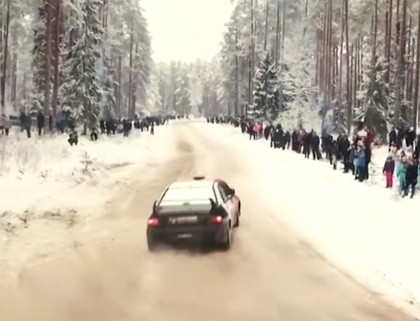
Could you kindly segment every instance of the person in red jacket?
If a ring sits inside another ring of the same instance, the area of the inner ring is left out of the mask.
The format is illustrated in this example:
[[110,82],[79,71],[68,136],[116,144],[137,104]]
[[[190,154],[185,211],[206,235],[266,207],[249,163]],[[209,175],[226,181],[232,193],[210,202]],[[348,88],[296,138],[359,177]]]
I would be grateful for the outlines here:
[[365,140],[366,145],[369,146],[373,143],[374,138],[372,133],[370,132],[372,131],[367,130],[367,134]]

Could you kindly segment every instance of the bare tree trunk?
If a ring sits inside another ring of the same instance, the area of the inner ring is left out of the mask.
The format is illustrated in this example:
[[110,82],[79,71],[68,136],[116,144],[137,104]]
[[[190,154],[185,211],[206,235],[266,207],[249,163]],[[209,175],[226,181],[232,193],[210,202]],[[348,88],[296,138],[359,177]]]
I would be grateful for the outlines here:
[[[412,125],[417,132],[417,130],[419,122],[419,100],[419,84],[420,62],[420,11],[419,9],[418,18],[417,40],[416,56],[415,71],[414,92],[414,115],[412,121]],[[420,0],[419,1],[419,6],[420,4]]]
[[351,130],[352,116],[352,100],[351,83],[351,79],[350,75],[351,71],[350,64],[350,56],[349,39],[349,35],[348,12],[348,0],[344,0],[344,15],[346,35],[346,61],[347,73],[346,88],[347,88],[346,92],[347,111],[347,132],[349,135]]
[[287,4],[287,0],[283,0],[283,9],[282,20],[283,18],[281,32],[282,32],[281,45],[280,60],[282,60],[282,55],[284,55],[285,36],[286,26],[286,14]]
[[387,6],[387,16],[386,33],[385,44],[386,52],[385,50],[386,58],[386,65],[387,63],[386,69],[385,80],[388,84],[390,82],[391,62],[391,49],[392,29],[393,7],[393,0],[386,0],[388,1]]
[[122,115],[122,57],[120,54],[118,57],[118,68],[117,75],[118,73],[117,91],[116,104],[117,110],[119,115],[117,116],[121,117]]
[[22,97],[23,101],[26,101],[27,97],[27,76],[25,72],[23,76],[22,93]]
[[59,70],[60,48],[60,20],[61,0],[56,0],[55,13],[55,19],[54,42],[54,78],[53,89],[52,112],[52,124],[54,124],[57,116],[58,99],[59,83]]
[[17,50],[14,50],[12,58],[12,70],[11,79],[12,77],[11,84],[11,103],[13,107],[13,109],[16,111],[17,90],[17,67],[18,55],[16,51]]
[[255,64],[255,23],[254,4],[254,0],[251,0],[251,59],[250,80],[250,102],[252,105],[253,99],[254,82]]
[[320,75],[319,68],[320,70],[320,38],[321,38],[319,29],[318,31],[317,29],[316,36],[316,63],[315,86],[319,87],[320,83],[319,79]]
[[397,100],[399,101],[400,113],[401,120],[406,123],[407,119],[407,111],[406,104],[401,102],[405,96],[404,90],[405,80],[405,72],[406,66],[405,55],[406,49],[405,51],[406,41],[406,28],[407,6],[407,0],[403,0],[402,15],[402,20],[400,30],[401,30],[400,41],[400,48],[399,70],[398,93]]
[[132,103],[132,97],[133,77],[133,59],[134,39],[134,24],[132,19],[131,23],[130,38],[129,67],[129,75],[128,96],[128,104],[129,112],[128,116],[132,119],[134,116],[131,109]]
[[235,111],[235,116],[238,116],[239,112],[239,56],[237,52],[238,50],[238,30],[235,30],[235,106],[234,113]]
[[264,47],[264,51],[267,51],[268,34],[269,17],[269,2],[267,2],[266,7],[266,15],[265,26],[265,30]]
[[281,24],[280,17],[280,3],[278,0],[277,5],[277,10],[276,29],[276,42],[275,54],[276,52],[275,59],[275,65],[277,69],[278,65],[280,57],[280,51],[279,53],[280,47],[280,22]]
[[411,34],[412,26],[412,18],[410,15],[409,22],[408,32],[409,34],[407,38],[407,49],[408,57],[406,73],[405,78],[405,89],[406,97],[408,101],[411,101],[412,97],[412,92],[410,91],[411,85],[411,75],[413,71],[413,65],[412,44]]
[[8,49],[9,34],[10,16],[10,8],[11,0],[7,0],[6,17],[6,19],[4,29],[4,46],[3,57],[2,70],[0,83],[1,95],[0,101],[1,109],[1,113],[4,114],[5,112],[6,80],[7,65]]
[[46,12],[46,52],[45,56],[46,62],[45,88],[44,94],[45,96],[44,107],[44,114],[45,116],[49,114],[50,102],[50,91],[51,69],[51,56],[52,52],[51,39],[51,31],[52,33],[51,26],[52,19],[51,8],[51,4],[50,0],[46,0],[44,7]]
[[342,105],[342,88],[343,68],[343,59],[344,31],[344,0],[341,1],[340,20],[341,31],[340,46],[340,65],[339,78],[338,99],[339,118],[339,123],[341,126],[342,121],[341,117]]
[[[137,94],[138,73],[139,72],[136,72],[133,78],[131,91],[131,95],[132,97],[130,109],[131,111],[131,119],[134,119],[136,110]],[[137,43],[136,42],[135,53],[136,58],[139,52],[139,44]]]

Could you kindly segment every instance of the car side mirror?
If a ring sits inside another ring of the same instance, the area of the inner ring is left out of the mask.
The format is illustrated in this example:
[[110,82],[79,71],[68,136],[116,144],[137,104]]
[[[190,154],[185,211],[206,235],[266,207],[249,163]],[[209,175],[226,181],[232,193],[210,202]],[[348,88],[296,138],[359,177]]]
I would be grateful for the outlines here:
[[231,196],[234,196],[236,192],[235,189],[232,188],[231,191]]

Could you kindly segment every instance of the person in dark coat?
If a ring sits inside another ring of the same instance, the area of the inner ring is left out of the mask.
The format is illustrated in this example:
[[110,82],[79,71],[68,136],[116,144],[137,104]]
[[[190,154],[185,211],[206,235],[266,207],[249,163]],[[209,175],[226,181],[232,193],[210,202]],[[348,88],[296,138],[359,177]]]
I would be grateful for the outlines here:
[[391,151],[391,147],[397,145],[397,133],[395,129],[396,128],[392,128],[392,129],[389,134],[388,136],[389,144],[389,152]]
[[97,128],[92,128],[91,130],[90,139],[93,141],[97,141],[98,139],[98,133],[96,129]]
[[78,134],[74,129],[74,127],[69,135],[69,137],[68,142],[71,146],[79,144],[78,143]]
[[406,196],[408,196],[409,192],[410,188],[411,190],[411,196],[409,197],[413,198],[415,193],[417,183],[418,179],[418,160],[416,159],[411,159],[408,163],[407,167],[406,168],[406,182],[404,194]]
[[37,117],[37,123],[38,131],[38,135],[41,136],[45,125],[45,117],[41,111],[39,111]]
[[397,136],[397,140],[396,144],[397,150],[400,150],[402,148],[403,144],[403,140],[405,136],[405,132],[404,127],[403,129],[402,127],[398,129]]
[[299,144],[299,134],[297,130],[294,130],[292,133],[292,150],[296,152],[298,152]]
[[369,145],[365,143],[364,145],[365,157],[365,163],[366,161],[365,170],[365,175],[364,179],[367,180],[369,179],[369,165],[371,161],[372,152],[371,149],[370,145]]
[[49,130],[52,134],[53,130],[53,115],[51,114],[49,114],[48,123],[49,126]]
[[248,125],[248,132],[250,141],[252,139],[256,140],[254,139],[256,139],[256,134],[254,130],[254,125],[251,121]]
[[101,134],[104,134],[106,129],[106,121],[103,119],[101,119],[100,122],[100,128]]
[[305,158],[309,158],[310,152],[311,139],[311,135],[308,133],[304,132],[303,137],[303,150],[305,157]]
[[332,142],[331,149],[331,164],[333,165],[333,169],[336,170],[337,168],[337,163],[339,152],[339,145],[336,139]]
[[270,132],[273,127],[271,124],[267,126],[264,129],[264,134],[265,140],[268,140],[270,137]]
[[408,147],[414,147],[414,142],[416,138],[416,133],[414,129],[415,128],[410,128],[407,132],[405,138],[407,148]]
[[28,138],[31,138],[31,128],[32,122],[31,117],[24,112],[23,111],[20,117],[22,131],[25,130]]
[[313,158],[313,160],[319,160],[320,158],[320,149],[319,151],[320,139],[319,137],[314,130],[312,133],[310,137],[310,142]]
[[290,145],[291,135],[289,131],[285,131],[287,132],[285,133],[283,138],[284,140],[283,149],[289,149],[290,147]]
[[349,149],[349,155],[348,166],[348,170],[352,172],[352,175],[356,176],[355,175],[355,165],[356,151],[356,147],[353,145],[351,145]]
[[420,155],[420,135],[417,136],[417,141],[414,151],[414,158],[419,159]]

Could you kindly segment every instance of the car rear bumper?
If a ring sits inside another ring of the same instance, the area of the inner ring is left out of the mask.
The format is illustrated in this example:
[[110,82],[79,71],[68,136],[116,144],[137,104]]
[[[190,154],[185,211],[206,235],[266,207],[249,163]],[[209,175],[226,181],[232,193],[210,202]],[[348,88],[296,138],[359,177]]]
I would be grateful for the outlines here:
[[225,242],[226,234],[226,229],[222,224],[221,226],[213,227],[181,229],[174,229],[170,228],[166,229],[162,228],[148,228],[147,232],[148,238],[154,242],[171,243],[185,243],[192,244],[215,243],[221,243]]

